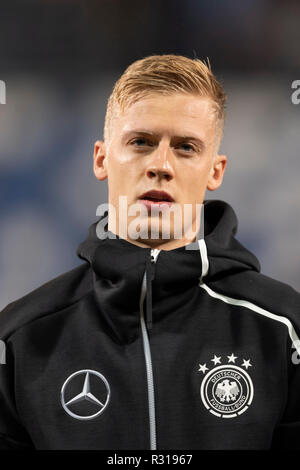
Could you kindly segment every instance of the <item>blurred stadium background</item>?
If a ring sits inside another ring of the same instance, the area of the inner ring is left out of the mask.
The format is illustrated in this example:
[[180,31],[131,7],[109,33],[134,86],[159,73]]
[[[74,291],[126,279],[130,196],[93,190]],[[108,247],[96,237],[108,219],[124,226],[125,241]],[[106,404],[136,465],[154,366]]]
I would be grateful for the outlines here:
[[115,81],[131,62],[150,54],[174,53],[203,58],[209,57],[214,71],[228,92],[227,120],[221,149],[229,159],[222,188],[214,192],[207,192],[206,198],[226,200],[232,205],[239,219],[238,239],[259,258],[263,273],[287,283],[300,291],[299,237],[300,213],[299,157],[300,137],[299,129],[300,107],[291,103],[291,81],[300,78],[300,2],[288,0],[205,0],[84,0],[2,0],[0,7],[0,79],[6,82],[6,104],[0,106],[0,308],[54,277],[81,263],[75,253],[78,244],[83,240],[90,224],[97,220],[95,207],[108,200],[107,183],[97,181],[92,172],[93,141],[102,137],[106,101]]

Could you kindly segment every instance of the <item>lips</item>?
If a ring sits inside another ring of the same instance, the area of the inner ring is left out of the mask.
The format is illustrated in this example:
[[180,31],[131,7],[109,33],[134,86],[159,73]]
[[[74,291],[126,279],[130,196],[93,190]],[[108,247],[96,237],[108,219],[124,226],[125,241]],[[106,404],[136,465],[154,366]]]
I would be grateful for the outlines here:
[[148,209],[148,213],[152,215],[152,209],[156,212],[157,208],[160,211],[168,211],[172,205],[174,200],[170,194],[164,191],[152,190],[144,193],[139,197],[140,202]]
[[139,197],[140,200],[147,200],[155,202],[173,202],[174,200],[170,194],[164,191],[152,190],[149,191],[144,193],[140,196]]

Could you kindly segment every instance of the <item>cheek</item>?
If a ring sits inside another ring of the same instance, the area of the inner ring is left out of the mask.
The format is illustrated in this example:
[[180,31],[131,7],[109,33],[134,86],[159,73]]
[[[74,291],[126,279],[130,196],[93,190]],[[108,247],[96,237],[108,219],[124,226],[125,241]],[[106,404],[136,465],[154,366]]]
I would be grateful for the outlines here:
[[191,190],[195,190],[196,187],[202,184],[205,184],[208,178],[209,172],[209,168],[210,167],[207,166],[199,168],[201,167],[186,168],[179,172],[179,177],[183,188],[186,188],[187,191]]
[[108,182],[110,189],[121,194],[127,194],[136,187],[136,181],[138,173],[138,168],[137,163],[125,156],[110,156],[110,157],[107,169],[108,175]]
[[138,158],[130,154],[130,152],[126,152],[126,149],[120,149],[114,148],[110,154],[108,160],[108,165],[110,168],[110,172],[119,172],[127,175],[130,172],[132,172],[132,168],[138,166]]
[[202,200],[206,189],[209,173],[209,169],[208,165],[198,168],[191,168],[183,170],[178,174],[180,174],[177,185],[185,201],[189,201],[191,203],[197,202],[201,199]]
[[109,155],[108,162],[108,168],[107,166],[108,173],[108,177],[112,180],[120,180],[122,173],[124,177],[126,169],[124,167],[124,159],[121,158],[120,154],[116,153],[114,153]]

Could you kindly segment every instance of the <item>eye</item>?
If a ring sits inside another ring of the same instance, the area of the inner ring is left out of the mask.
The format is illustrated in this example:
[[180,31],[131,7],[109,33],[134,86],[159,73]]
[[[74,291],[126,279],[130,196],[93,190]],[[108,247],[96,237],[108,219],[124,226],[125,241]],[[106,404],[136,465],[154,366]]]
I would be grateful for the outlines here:
[[195,151],[195,147],[192,145],[188,143],[183,142],[183,143],[180,144],[179,147],[183,148],[184,151],[189,151],[187,152],[194,151]]
[[132,145],[136,145],[134,146],[140,147],[146,144],[151,145],[151,143],[146,139],[142,137],[137,138],[133,139],[130,143]]

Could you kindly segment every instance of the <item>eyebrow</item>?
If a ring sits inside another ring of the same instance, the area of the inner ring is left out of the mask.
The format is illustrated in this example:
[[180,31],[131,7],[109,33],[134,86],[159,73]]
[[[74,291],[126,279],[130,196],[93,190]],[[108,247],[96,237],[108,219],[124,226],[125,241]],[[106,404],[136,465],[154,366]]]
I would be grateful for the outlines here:
[[[122,140],[123,142],[131,136],[134,135],[147,136],[156,137],[156,138],[160,137],[160,134],[148,130],[142,129],[133,129],[124,133]],[[205,147],[205,144],[203,140],[197,137],[193,136],[181,135],[183,136],[172,136],[172,139],[179,140],[187,140],[195,142],[203,148]]]

